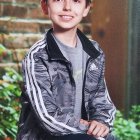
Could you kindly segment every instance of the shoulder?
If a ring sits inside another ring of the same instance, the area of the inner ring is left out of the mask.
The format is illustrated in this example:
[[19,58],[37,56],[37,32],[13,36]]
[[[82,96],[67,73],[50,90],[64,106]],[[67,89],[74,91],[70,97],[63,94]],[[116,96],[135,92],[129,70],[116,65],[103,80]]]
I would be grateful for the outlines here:
[[89,39],[92,44],[93,44],[93,48],[94,46],[96,50],[98,50],[101,54],[105,54],[104,53],[99,44],[97,41],[90,39]]
[[93,45],[93,46],[96,50],[100,52],[100,54],[97,59],[99,61],[103,63],[105,62],[105,53],[104,52],[97,41],[90,39],[89,39]]

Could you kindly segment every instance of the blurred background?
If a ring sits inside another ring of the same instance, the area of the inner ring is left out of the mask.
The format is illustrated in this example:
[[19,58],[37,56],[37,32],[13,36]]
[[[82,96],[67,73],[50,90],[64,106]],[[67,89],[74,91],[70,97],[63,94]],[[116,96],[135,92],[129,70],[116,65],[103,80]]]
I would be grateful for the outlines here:
[[[104,51],[106,56],[106,71],[105,75],[107,82],[109,92],[112,99],[117,109],[123,112],[124,119],[129,120],[128,116],[130,116],[135,113],[138,113],[135,119],[138,124],[132,124],[134,129],[140,128],[140,117],[138,117],[140,114],[140,47],[140,0],[94,0],[92,3],[92,7],[90,12],[88,16],[83,19],[79,27],[89,38],[96,40]],[[0,0],[0,108],[1,114],[0,119],[0,138],[2,139],[10,136],[14,139],[16,135],[17,127],[16,125],[19,117],[20,105],[15,104],[19,101],[19,97],[21,93],[20,89],[22,80],[21,73],[21,61],[24,57],[29,48],[38,40],[42,37],[45,31],[51,27],[51,22],[47,16],[43,15],[42,11],[40,7],[40,0]],[[8,121],[17,120],[13,123],[6,127],[7,123],[4,114],[15,116]],[[130,140],[135,140],[140,140],[140,137],[131,137]],[[124,126],[130,124],[132,123],[129,121],[124,123]],[[117,133],[119,138],[119,134],[123,137],[121,133],[125,133],[122,131]],[[127,130],[126,134],[135,133]],[[134,121],[134,115],[129,119]],[[125,136],[124,140],[128,140],[130,139]],[[119,125],[123,122],[118,121]],[[123,118],[122,114],[118,114]],[[139,135],[138,131],[136,130],[137,134]],[[14,108],[16,110],[11,110]],[[118,129],[123,129],[123,127]],[[15,93],[13,92],[18,91]]]

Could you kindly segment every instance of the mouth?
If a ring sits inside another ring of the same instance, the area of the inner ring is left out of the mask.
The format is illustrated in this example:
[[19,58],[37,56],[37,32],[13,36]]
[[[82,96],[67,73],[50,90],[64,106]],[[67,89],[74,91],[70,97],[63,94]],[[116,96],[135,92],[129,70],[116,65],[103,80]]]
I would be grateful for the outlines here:
[[74,16],[64,15],[60,15],[61,19],[66,21],[70,21],[73,17]]

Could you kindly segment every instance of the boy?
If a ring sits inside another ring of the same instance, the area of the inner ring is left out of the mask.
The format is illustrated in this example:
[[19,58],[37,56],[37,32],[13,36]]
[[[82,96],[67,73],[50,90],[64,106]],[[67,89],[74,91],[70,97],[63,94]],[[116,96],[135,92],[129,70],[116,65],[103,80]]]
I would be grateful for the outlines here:
[[86,16],[90,9],[90,0],[41,0],[41,5],[44,13],[49,15],[50,19],[52,20],[53,28],[48,31],[43,39],[39,41],[32,47],[23,61],[23,71],[25,86],[25,92],[22,93],[22,109],[17,140],[74,140],[78,139],[81,140],[110,139],[110,140],[115,139],[110,134],[113,123],[115,112],[115,108],[108,94],[108,93],[104,78],[104,54],[96,42],[88,39],[77,27],[82,18]]

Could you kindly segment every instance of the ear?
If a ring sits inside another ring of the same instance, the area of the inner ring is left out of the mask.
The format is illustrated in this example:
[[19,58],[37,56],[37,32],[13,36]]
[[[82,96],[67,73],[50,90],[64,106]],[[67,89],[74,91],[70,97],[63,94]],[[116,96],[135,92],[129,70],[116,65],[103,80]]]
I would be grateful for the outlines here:
[[46,0],[41,0],[41,5],[43,13],[46,15],[48,14],[48,11],[47,4]]
[[86,6],[83,14],[83,17],[86,17],[88,15],[91,5],[92,4],[90,4]]

